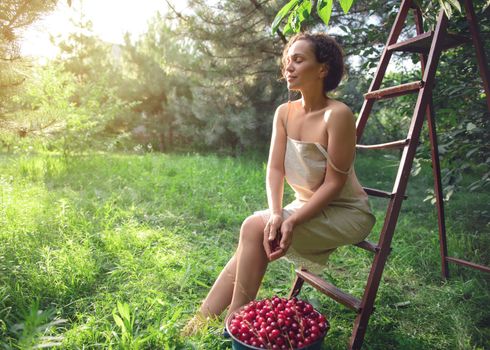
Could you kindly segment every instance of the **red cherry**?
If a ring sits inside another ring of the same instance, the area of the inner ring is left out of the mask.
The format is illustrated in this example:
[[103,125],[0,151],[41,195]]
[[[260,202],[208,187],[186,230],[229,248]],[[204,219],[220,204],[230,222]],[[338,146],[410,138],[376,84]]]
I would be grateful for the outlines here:
[[266,329],[265,328],[261,328],[258,332],[259,336],[265,338],[267,337],[267,333],[268,333]]
[[244,318],[248,321],[251,322],[255,319],[256,313],[255,315],[255,311],[252,310],[248,312]]
[[247,332],[243,332],[242,334],[241,332],[239,336],[240,340],[245,341],[249,339],[250,338],[250,334]]
[[231,334],[236,335],[239,333],[239,328],[235,326],[231,326],[230,329]]
[[311,340],[312,338],[312,342],[313,342],[319,338],[319,333],[317,332],[312,332],[310,335]]
[[276,329],[273,329],[269,334],[269,338],[271,339],[275,339],[280,335],[280,331]]
[[292,307],[286,307],[284,311],[284,313],[285,315],[290,317],[294,315],[295,315],[294,306]]
[[275,343],[280,346],[284,345],[285,343],[285,341],[283,337],[280,336],[275,339]]
[[314,311],[313,306],[310,304],[305,304],[304,309],[304,313],[308,314]]

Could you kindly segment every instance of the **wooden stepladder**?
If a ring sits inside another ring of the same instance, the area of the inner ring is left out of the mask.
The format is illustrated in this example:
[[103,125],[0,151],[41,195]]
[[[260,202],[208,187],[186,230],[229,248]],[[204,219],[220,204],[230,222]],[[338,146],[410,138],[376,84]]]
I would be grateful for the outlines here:
[[[361,349],[370,316],[374,309],[374,303],[386,261],[391,249],[391,244],[402,203],[406,199],[405,192],[424,120],[427,119],[430,137],[435,191],[438,214],[440,249],[442,261],[442,274],[445,279],[448,275],[447,261],[490,272],[490,268],[447,256],[447,252],[442,189],[432,95],[432,90],[439,59],[442,51],[471,41],[475,47],[479,69],[486,95],[486,101],[490,111],[490,76],[471,0],[465,0],[464,6],[470,30],[471,38],[447,32],[448,20],[443,10],[439,13],[435,30],[423,32],[421,9],[411,0],[402,0],[401,6],[380,59],[376,73],[364,101],[357,124],[357,140],[361,138],[374,102],[380,99],[391,98],[410,93],[418,94],[406,139],[374,145],[357,145],[357,149],[381,149],[400,148],[402,152],[397,175],[391,192],[368,188],[364,190],[371,196],[387,198],[389,201],[378,244],[366,240],[355,245],[374,253],[374,258],[362,298],[359,299],[341,290],[332,284],[304,269],[296,269],[296,279],[290,293],[291,297],[298,295],[304,282],[309,284],[336,301],[357,312],[348,349]],[[397,86],[380,89],[382,81],[392,55],[394,51],[415,52],[420,54],[422,80]],[[417,36],[401,42],[397,42],[410,10],[412,10],[415,18]]]

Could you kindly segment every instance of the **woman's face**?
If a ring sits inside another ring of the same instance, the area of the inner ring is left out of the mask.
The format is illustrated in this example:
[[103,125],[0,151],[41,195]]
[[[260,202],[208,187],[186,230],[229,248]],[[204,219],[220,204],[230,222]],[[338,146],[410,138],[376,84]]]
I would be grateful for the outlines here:
[[291,45],[287,53],[285,64],[284,75],[287,82],[288,89],[293,90],[302,90],[310,86],[317,88],[318,83],[322,87],[324,77],[327,72],[325,64],[322,64],[317,61],[312,44],[307,40],[298,40]]

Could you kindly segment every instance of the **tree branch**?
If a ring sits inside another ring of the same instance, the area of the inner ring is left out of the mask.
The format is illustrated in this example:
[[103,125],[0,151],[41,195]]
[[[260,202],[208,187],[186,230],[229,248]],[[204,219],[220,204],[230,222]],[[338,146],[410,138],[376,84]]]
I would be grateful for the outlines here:
[[189,20],[186,17],[176,10],[174,6],[167,0],[164,1],[166,2],[168,7],[175,13],[177,17],[187,22]]
[[[258,1],[254,0],[250,0],[250,2],[254,5],[257,10],[261,12],[268,22],[270,20],[263,10],[262,4],[258,3]],[[287,40],[283,33],[278,29],[277,28],[277,33],[283,43],[283,44],[287,44],[288,41]]]

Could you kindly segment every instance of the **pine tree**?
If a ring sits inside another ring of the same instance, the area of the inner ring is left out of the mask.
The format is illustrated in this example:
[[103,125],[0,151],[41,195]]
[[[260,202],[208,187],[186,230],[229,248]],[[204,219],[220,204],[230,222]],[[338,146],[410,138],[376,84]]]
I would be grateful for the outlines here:
[[190,2],[190,14],[176,14],[175,19],[179,24],[177,31],[180,35],[188,37],[196,51],[196,56],[199,61],[199,67],[193,72],[199,84],[192,88],[193,99],[192,108],[194,115],[206,125],[201,134],[205,142],[219,148],[226,148],[230,146],[237,152],[245,146],[249,148],[268,145],[273,113],[278,104],[287,100],[287,91],[281,79],[279,63],[284,43],[279,37],[271,35],[269,28],[278,5],[273,1],[222,0],[211,5],[206,1],[200,0]]
[[0,121],[5,118],[6,108],[6,103],[22,84],[26,78],[25,73],[28,67],[28,62],[21,57],[19,41],[23,30],[30,25],[41,18],[46,13],[54,9],[57,1],[29,0],[2,0],[0,3]]

